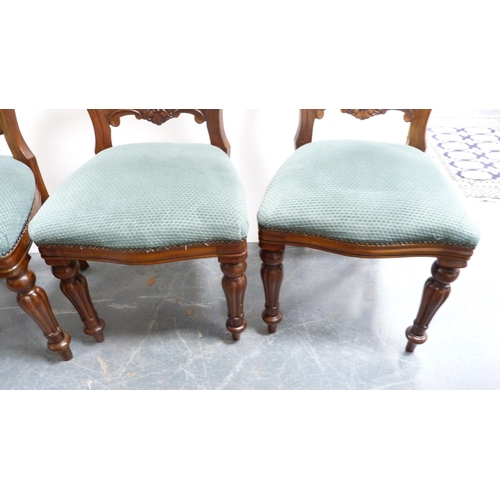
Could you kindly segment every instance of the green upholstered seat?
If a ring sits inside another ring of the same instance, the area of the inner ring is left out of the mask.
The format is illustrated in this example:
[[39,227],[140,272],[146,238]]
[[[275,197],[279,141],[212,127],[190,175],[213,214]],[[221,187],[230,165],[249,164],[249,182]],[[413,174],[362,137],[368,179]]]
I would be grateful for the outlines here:
[[448,244],[469,247],[475,247],[479,239],[479,230],[466,212],[461,195],[444,172],[420,150],[406,145],[356,140],[314,141],[301,147],[286,161],[276,174],[268,188],[258,214],[259,226],[266,229],[315,235],[351,243],[379,245],[422,243]]
[[0,156],[0,256],[5,256],[13,249],[22,234],[30,215],[33,206],[36,190],[34,177],[30,169],[23,163],[9,156]]
[[240,241],[247,237],[248,223],[244,192],[237,173],[228,156],[218,148],[209,144],[142,143],[117,146],[102,151],[69,176],[43,206],[30,225],[30,234],[37,245],[63,245],[130,250],[144,250],[202,243]]

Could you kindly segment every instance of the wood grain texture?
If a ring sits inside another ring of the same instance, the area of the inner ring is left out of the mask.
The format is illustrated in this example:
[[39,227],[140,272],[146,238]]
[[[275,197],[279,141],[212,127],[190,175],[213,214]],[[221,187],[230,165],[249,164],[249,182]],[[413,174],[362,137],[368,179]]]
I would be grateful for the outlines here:
[[26,143],[21,133],[17,119],[16,114],[14,109],[0,109],[0,126],[13,157],[17,160],[27,165],[31,170],[35,178],[37,189],[41,195],[42,203],[46,201],[48,197],[48,193],[35,156]]
[[265,244],[261,243],[260,257],[262,261],[261,270],[261,278],[263,283],[265,295],[265,308],[261,316],[268,326],[268,333],[276,333],[277,324],[281,321],[283,316],[279,307],[279,295],[283,278],[283,263],[285,246],[283,244],[279,250],[272,246],[270,249],[266,249]]
[[459,277],[459,267],[465,267],[466,263],[462,262],[452,263],[453,264],[462,264],[456,267],[449,267],[449,262],[444,259],[438,259],[433,264],[431,269],[432,277],[428,279],[425,283],[420,306],[415,320],[412,326],[407,328],[406,333],[408,340],[406,351],[413,352],[416,346],[424,343],[427,339],[427,331],[429,324],[436,313],[448,297],[451,291],[450,284]]
[[39,327],[48,341],[47,346],[49,350],[60,355],[61,359],[65,361],[72,359],[72,353],[70,347],[71,338],[69,334],[63,331],[56,319],[46,293],[43,288],[36,285],[36,276],[28,266],[31,258],[28,252],[31,246],[31,241],[26,232],[15,249],[6,259],[0,259],[0,277],[5,278],[7,288],[17,294],[17,304]]
[[226,299],[228,311],[228,317],[226,323],[226,327],[235,341],[239,340],[242,331],[244,331],[247,325],[244,315],[244,299],[247,283],[247,279],[245,274],[247,253],[245,252],[237,256],[221,256],[218,258],[221,269],[224,275],[222,279],[222,286]]
[[262,228],[259,228],[259,240],[261,244],[289,245],[306,247],[336,253],[343,255],[362,258],[377,258],[410,257],[424,256],[431,257],[444,257],[461,261],[467,261],[473,254],[473,248],[464,247],[449,245],[440,245],[428,243],[414,244],[383,245],[370,245],[351,243],[331,239],[325,237],[293,232],[275,231]]
[[60,288],[64,295],[68,298],[75,308],[85,326],[84,331],[87,335],[94,337],[97,342],[104,342],[104,337],[103,333],[105,325],[104,321],[99,317],[92,303],[86,278],[78,271],[80,270],[78,261],[74,260],[55,260],[47,259],[46,263],[52,266],[52,272],[54,276],[60,280]]

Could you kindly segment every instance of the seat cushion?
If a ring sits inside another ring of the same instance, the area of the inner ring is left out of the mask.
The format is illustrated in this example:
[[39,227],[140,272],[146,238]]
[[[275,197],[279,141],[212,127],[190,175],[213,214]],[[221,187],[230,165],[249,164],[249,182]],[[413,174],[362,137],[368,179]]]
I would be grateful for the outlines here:
[[0,156],[0,256],[5,256],[13,249],[22,234],[30,215],[34,201],[36,189],[34,176],[29,168],[23,163],[9,156]]
[[354,140],[316,141],[302,146],[284,163],[270,183],[258,213],[259,226],[266,229],[315,235],[341,241],[360,244],[387,245],[420,243],[445,244],[475,247],[479,239],[479,230],[469,216],[461,195],[444,172],[420,150],[406,145]]
[[248,224],[244,192],[235,169],[228,156],[218,148],[207,144],[142,143],[117,146],[102,151],[67,178],[43,206],[30,225],[30,234],[37,245],[65,245],[130,250],[144,250],[212,242],[240,241],[247,237]]

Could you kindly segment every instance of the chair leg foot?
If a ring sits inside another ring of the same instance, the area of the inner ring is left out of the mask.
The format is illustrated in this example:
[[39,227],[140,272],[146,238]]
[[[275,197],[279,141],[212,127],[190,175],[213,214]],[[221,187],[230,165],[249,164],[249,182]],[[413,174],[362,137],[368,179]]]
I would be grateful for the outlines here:
[[414,352],[416,346],[417,345],[408,340],[405,350],[405,352],[411,353]]
[[415,325],[407,328],[406,333],[407,338],[409,339],[406,346],[405,351],[409,353],[413,353],[417,345],[423,344],[427,339],[427,334],[425,331],[423,335],[418,336],[413,334],[413,330],[417,328]]
[[276,332],[277,326],[282,319],[282,313],[279,307],[279,296],[281,285],[283,278],[283,267],[282,263],[284,256],[284,245],[278,249],[268,250],[261,247],[260,256],[262,261],[261,270],[261,276],[264,288],[265,296],[265,308],[261,316],[268,326],[268,332],[271,334]]
[[77,311],[84,325],[84,332],[88,335],[94,337],[97,342],[104,342],[104,337],[103,333],[105,325],[104,321],[99,317],[92,303],[89,292],[86,278],[79,272],[79,263],[75,260],[55,263],[51,260],[46,263],[52,266],[52,271],[55,277],[60,279],[60,287],[65,296],[69,299]]
[[220,266],[223,273],[222,284],[226,299],[228,311],[228,318],[226,322],[226,328],[232,335],[233,340],[237,341],[247,325],[244,315],[244,297],[246,289],[247,281],[246,277],[244,273],[246,269],[246,252],[244,255],[230,258],[223,257],[219,257]]
[[60,356],[63,361],[70,361],[73,357],[71,350],[69,346],[71,339],[70,335],[60,330],[58,333],[58,335],[63,337],[61,341],[57,343],[48,343],[48,349],[56,353]]
[[[424,343],[427,339],[427,330],[430,322],[438,310],[448,297],[451,291],[450,283],[454,282],[459,277],[459,268],[450,266],[444,259],[437,259],[433,264],[431,269],[432,275],[425,283],[420,306],[418,313],[413,325],[409,326],[406,331],[406,336],[408,340],[406,348],[406,352],[413,352],[416,346]],[[454,262],[465,268],[466,262]]]
[[10,275],[6,280],[7,288],[17,294],[17,303],[21,308],[38,326],[42,331],[47,340],[47,346],[49,350],[56,353],[65,361],[71,360],[73,356],[70,347],[71,339],[70,335],[62,330],[55,317],[48,298],[45,291],[40,287],[36,285],[36,274],[28,268],[28,263],[30,258],[28,254],[25,259],[16,269],[14,274]]
[[103,333],[105,326],[105,321],[99,318],[99,322],[97,326],[93,328],[85,328],[84,331],[87,335],[94,337],[94,338],[97,343],[101,343],[104,342],[105,338],[103,334]]

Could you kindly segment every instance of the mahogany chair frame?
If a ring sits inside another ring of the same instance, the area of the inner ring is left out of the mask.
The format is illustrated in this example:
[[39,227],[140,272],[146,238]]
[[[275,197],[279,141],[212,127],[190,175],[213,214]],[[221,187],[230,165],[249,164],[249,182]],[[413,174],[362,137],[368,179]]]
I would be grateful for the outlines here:
[[[431,244],[385,245],[387,246],[353,244],[322,237],[292,232],[275,231],[259,228],[259,244],[262,263],[261,274],[265,292],[265,307],[262,317],[267,324],[269,333],[274,333],[283,316],[279,304],[280,289],[283,277],[283,259],[286,245],[306,247],[358,258],[382,258],[424,256],[437,258],[431,269],[432,276],[425,283],[420,306],[413,324],[406,329],[407,344],[406,351],[413,352],[416,346],[427,341],[427,329],[436,312],[449,296],[451,289],[450,284],[457,279],[460,269],[465,268],[475,248],[466,248],[458,246]],[[407,144],[422,151],[426,150],[425,133],[431,110],[425,109],[399,110],[404,112],[404,120],[410,123]],[[295,139],[296,149],[312,141],[314,121],[324,117],[324,109],[302,109]],[[378,115],[385,114],[387,110],[344,110],[340,110],[362,120]]]
[[[217,257],[223,274],[222,287],[226,297],[228,312],[226,326],[235,341],[239,340],[241,332],[246,328],[243,306],[247,280],[245,275],[247,252],[247,242],[245,241],[210,244],[202,244],[144,251],[132,251],[74,246],[39,246],[40,252],[46,263],[52,267],[53,275],[60,280],[61,290],[76,308],[84,325],[85,333],[94,337],[97,342],[103,342],[105,323],[98,315],[91,301],[86,278],[81,274],[79,261],[84,260],[134,265],[147,265],[192,259]],[[95,132],[95,154],[112,147],[111,126],[118,127],[122,117],[128,115],[160,125],[185,113],[193,114],[197,124],[206,123],[211,144],[230,155],[230,146],[224,131],[222,110],[214,109],[155,109],[151,110],[135,109],[95,109],[88,110]]]
[[[63,331],[56,319],[46,293],[43,288],[36,285],[36,275],[29,267],[30,256],[29,252],[32,244],[26,224],[18,241],[10,253],[0,258],[0,278],[5,278],[7,288],[17,294],[17,302],[20,307],[38,326],[42,331],[47,340],[47,346],[49,350],[58,354],[65,361],[72,359],[72,353],[70,347],[71,338],[69,334]],[[29,219],[33,217],[40,207],[49,197],[35,157],[27,145],[20,131],[14,109],[0,109],[0,135],[3,134],[14,158],[28,166],[33,173],[36,185],[35,196]]]

